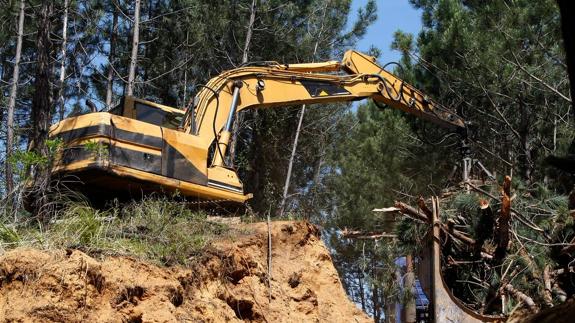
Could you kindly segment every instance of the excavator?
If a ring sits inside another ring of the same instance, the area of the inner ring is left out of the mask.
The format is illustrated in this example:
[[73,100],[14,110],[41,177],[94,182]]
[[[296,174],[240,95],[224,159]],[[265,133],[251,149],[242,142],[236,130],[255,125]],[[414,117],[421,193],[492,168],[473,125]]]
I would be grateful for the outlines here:
[[52,126],[50,130],[50,138],[61,140],[62,148],[56,159],[51,173],[61,178],[72,178],[76,189],[93,198],[117,197],[123,195],[139,195],[152,192],[177,192],[186,197],[207,201],[221,201],[241,204],[251,198],[253,194],[246,193],[236,171],[226,163],[234,120],[239,112],[246,109],[256,109],[305,104],[317,104],[358,100],[370,98],[378,104],[398,109],[466,136],[466,125],[463,119],[454,112],[434,101],[428,96],[379,65],[374,57],[349,49],[341,61],[313,63],[283,64],[276,62],[266,62],[248,65],[221,73],[202,86],[186,109],[178,109],[132,97],[124,97],[119,105],[105,112],[95,112],[67,118]]

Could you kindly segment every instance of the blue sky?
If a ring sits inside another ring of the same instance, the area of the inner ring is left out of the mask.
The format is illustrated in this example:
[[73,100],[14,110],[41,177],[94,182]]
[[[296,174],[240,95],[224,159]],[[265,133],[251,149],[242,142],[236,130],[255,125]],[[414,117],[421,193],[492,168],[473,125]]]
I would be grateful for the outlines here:
[[[384,64],[390,61],[398,61],[400,58],[400,53],[396,51],[391,51],[390,46],[393,40],[393,34],[396,30],[400,29],[405,32],[411,33],[417,36],[422,27],[421,20],[421,11],[415,9],[409,4],[408,0],[377,0],[378,14],[378,18],[376,22],[370,26],[365,37],[357,44],[356,49],[360,51],[367,51],[372,45],[378,48],[383,52],[378,61]],[[352,5],[352,12],[355,18],[358,8],[365,6],[367,0],[353,0]]]

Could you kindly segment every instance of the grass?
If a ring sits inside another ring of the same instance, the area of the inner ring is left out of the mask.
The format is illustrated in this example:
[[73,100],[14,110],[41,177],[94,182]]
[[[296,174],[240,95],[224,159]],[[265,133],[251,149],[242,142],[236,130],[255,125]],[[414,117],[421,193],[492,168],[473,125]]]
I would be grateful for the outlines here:
[[106,209],[95,209],[83,200],[65,201],[50,224],[44,227],[30,221],[13,224],[7,220],[0,224],[0,247],[5,250],[24,246],[47,249],[76,248],[93,255],[129,255],[164,265],[180,264],[185,265],[217,236],[226,235],[230,230],[226,225],[208,222],[206,213],[188,210],[185,203],[178,202],[170,197],[147,197],[142,200],[121,205],[117,203]]

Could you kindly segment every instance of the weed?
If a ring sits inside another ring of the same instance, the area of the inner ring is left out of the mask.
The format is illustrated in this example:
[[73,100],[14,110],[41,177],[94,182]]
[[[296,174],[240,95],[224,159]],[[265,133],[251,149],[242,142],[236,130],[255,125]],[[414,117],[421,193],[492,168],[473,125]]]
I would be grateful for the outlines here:
[[88,141],[83,144],[85,150],[96,156],[96,158],[101,159],[105,159],[110,156],[109,155],[108,145],[98,141]]
[[61,207],[51,222],[45,228],[35,222],[24,222],[11,227],[0,224],[0,243],[3,248],[12,248],[24,245],[40,248],[77,248],[89,253],[131,255],[165,265],[188,264],[190,257],[196,254],[218,235],[224,234],[229,230],[225,225],[208,222],[206,213],[188,210],[186,204],[170,197],[149,197],[122,205],[116,203],[107,209],[101,210],[93,208],[84,199],[71,199],[61,202]]

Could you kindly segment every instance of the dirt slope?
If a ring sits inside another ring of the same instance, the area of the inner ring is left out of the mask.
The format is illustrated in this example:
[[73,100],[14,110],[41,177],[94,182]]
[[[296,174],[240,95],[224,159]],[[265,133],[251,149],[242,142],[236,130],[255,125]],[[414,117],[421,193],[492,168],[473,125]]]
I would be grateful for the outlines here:
[[164,268],[127,257],[109,257],[99,261],[79,251],[41,251],[30,249],[17,249],[0,256],[0,321],[16,322],[41,321],[75,322],[84,321],[115,322],[170,322],[183,321],[206,322],[240,321],[277,322],[369,322],[369,318],[352,304],[345,294],[329,254],[320,239],[317,228],[305,222],[273,222],[272,227],[272,274],[270,303],[267,282],[267,224],[261,223],[248,225],[242,231],[251,232],[227,241],[218,241],[188,268],[178,267]]

